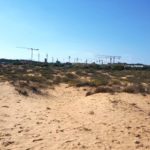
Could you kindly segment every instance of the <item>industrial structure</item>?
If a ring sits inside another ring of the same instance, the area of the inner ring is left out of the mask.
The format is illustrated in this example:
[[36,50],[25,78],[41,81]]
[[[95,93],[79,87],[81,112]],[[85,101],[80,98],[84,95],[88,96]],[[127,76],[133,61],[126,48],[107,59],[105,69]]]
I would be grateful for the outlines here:
[[[39,49],[32,48],[24,47],[18,47],[16,48],[24,49],[31,50],[31,62],[33,59],[33,51],[39,51]],[[38,62],[40,58],[40,54],[38,54]]]
[[99,55],[95,57],[99,60],[98,61],[103,63],[105,58],[106,62],[109,62],[111,64],[115,64],[116,62],[116,60],[120,60],[121,58],[121,56],[115,56],[103,55]]

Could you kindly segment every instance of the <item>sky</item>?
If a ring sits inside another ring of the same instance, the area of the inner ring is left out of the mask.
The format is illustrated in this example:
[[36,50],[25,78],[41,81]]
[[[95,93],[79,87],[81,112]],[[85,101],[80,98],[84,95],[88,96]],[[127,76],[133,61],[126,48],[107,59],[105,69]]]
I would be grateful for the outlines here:
[[[18,48],[16,47],[23,47],[36,48],[40,49],[40,59],[43,60],[48,52],[50,62],[52,57],[55,59],[66,60],[70,55],[72,60],[77,57],[83,60],[95,58],[100,55],[107,55],[120,56],[123,58],[119,61],[131,63],[139,63],[150,64],[150,8],[150,0],[0,0],[0,58],[21,59],[30,59],[31,57],[30,50]],[[34,52],[34,60],[37,60],[38,52]]]

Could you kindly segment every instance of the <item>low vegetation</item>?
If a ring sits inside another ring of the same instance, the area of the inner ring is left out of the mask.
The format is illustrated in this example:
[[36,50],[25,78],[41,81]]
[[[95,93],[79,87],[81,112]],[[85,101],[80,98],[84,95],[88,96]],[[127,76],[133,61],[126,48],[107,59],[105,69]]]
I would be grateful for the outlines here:
[[76,86],[77,88],[82,87],[88,87],[89,91],[88,90],[86,96],[97,93],[111,93],[120,92],[135,93],[150,94],[150,69],[126,69],[121,66],[99,65],[93,64],[89,65],[85,64],[69,64],[71,63],[62,64],[60,63],[48,64],[33,62],[28,63],[14,62],[16,63],[4,64],[0,64],[0,80],[1,82],[5,81],[9,81],[13,86],[14,84],[16,91],[25,96],[32,94],[30,93],[38,94],[42,94],[44,90],[50,87],[52,88],[56,85],[61,83],[65,83],[71,86]]

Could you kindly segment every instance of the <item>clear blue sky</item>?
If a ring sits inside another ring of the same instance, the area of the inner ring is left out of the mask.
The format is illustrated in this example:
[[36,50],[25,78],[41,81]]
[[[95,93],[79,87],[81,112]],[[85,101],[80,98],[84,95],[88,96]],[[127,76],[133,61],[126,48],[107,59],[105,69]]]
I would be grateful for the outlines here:
[[[45,54],[48,53],[50,57],[66,58],[70,55],[73,59],[74,57],[87,58],[91,58],[98,54],[101,55],[105,54],[110,55],[120,55],[123,57],[123,61],[134,62],[138,62],[150,64],[150,0],[0,0],[0,58],[11,58],[30,59],[30,51],[23,49],[17,49],[16,46],[23,46],[37,48],[41,49],[41,58],[45,57]],[[33,59],[37,59],[37,54],[36,52]]]

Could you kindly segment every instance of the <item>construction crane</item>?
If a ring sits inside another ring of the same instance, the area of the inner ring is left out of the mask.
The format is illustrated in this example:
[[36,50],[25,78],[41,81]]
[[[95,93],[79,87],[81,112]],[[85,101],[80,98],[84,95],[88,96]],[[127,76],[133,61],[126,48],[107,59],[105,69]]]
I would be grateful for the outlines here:
[[70,64],[71,56],[68,57],[69,62]]
[[121,56],[116,56],[102,55],[98,55],[97,58],[100,59],[98,58],[103,58],[104,59],[105,57],[106,61],[108,58],[110,62],[110,64],[114,64],[116,61],[116,59],[120,60],[121,58]]
[[99,58],[98,63],[103,65],[104,61],[100,59]]
[[54,57],[52,57],[52,64],[54,61]]
[[48,54],[47,52],[46,56],[47,62],[48,60]]
[[26,49],[31,50],[31,62],[33,59],[33,51],[39,51],[39,49],[32,48],[22,47],[17,47],[15,48]]
[[121,58],[121,56],[112,56],[113,62],[114,65],[116,59],[120,60]]

